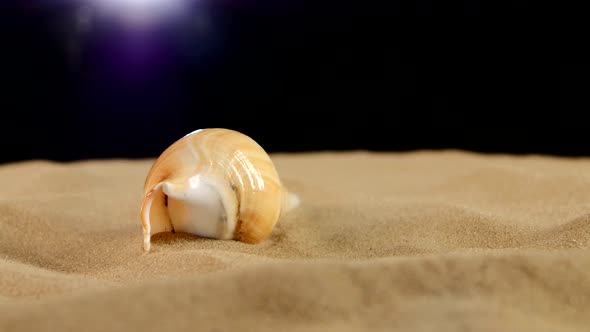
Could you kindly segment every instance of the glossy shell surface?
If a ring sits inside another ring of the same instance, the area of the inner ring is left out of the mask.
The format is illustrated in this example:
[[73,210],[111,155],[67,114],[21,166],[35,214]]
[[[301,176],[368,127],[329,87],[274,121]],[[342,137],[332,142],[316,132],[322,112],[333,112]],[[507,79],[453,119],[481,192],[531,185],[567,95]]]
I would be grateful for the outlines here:
[[164,151],[153,164],[147,176],[144,187],[141,217],[144,234],[144,250],[149,251],[151,235],[162,232],[175,231],[186,232],[205,237],[220,239],[232,239],[249,243],[259,243],[269,236],[282,213],[299,203],[298,199],[284,189],[273,162],[263,148],[248,136],[234,130],[219,128],[213,128],[194,131],[175,142]]

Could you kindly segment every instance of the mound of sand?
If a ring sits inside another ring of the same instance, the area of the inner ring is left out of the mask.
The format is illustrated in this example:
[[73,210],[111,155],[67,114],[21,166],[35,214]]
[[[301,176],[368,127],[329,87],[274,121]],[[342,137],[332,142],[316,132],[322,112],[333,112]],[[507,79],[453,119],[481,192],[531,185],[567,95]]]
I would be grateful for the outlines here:
[[184,234],[154,235],[151,253],[143,253],[139,210],[143,181],[153,160],[93,160],[68,163],[33,161],[0,165],[0,331],[348,331],[371,330],[404,331],[589,331],[590,319],[590,159],[537,156],[486,155],[456,151],[423,151],[408,153],[370,153],[366,152],[282,154],[272,155],[284,183],[301,198],[301,205],[279,223],[269,239],[258,245],[204,239]]

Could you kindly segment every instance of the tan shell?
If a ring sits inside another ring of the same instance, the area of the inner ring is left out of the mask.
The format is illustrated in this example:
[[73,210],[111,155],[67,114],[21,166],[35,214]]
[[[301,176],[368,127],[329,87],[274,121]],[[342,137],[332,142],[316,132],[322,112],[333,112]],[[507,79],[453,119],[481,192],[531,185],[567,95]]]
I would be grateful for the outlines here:
[[298,198],[283,187],[273,163],[263,148],[248,136],[233,130],[218,128],[211,128],[194,131],[175,142],[162,153],[152,166],[145,181],[141,211],[141,219],[144,235],[144,250],[150,251],[150,236],[161,232],[178,231],[187,232],[206,237],[220,239],[233,239],[248,243],[259,243],[268,237],[282,214],[299,204]]

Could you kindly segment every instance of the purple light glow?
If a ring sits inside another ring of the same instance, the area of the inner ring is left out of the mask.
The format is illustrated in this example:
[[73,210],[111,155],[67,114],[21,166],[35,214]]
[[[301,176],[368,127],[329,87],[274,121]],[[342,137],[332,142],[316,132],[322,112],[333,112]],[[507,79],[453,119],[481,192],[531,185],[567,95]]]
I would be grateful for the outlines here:
[[213,18],[211,11],[202,0],[75,0],[83,2],[74,14],[75,29],[69,30],[69,38],[67,48],[71,67],[84,75],[84,81],[93,88],[121,91],[128,89],[151,89],[157,85],[166,90],[170,84],[164,82],[173,82],[174,75],[182,74],[182,66],[210,61],[211,54],[223,39],[223,34],[216,30],[212,24]]
[[75,0],[80,2],[80,6],[75,14],[76,32],[72,34],[68,49],[72,66],[80,66],[83,52],[91,73],[90,77],[132,83],[155,80],[161,75],[174,66],[174,53],[178,47],[175,43],[177,33],[171,33],[173,27],[177,29],[182,29],[181,23],[185,20],[192,2],[198,0]]
[[182,15],[188,0],[86,0],[91,2],[104,14],[117,17],[124,22],[133,26],[141,27],[158,21],[162,19],[168,19],[177,15]]
[[104,67],[102,69],[105,74],[110,72],[111,79],[115,79],[121,82],[126,81],[130,83],[157,79],[166,69],[170,63],[167,59],[169,55],[166,51],[168,48],[164,43],[155,36],[149,36],[129,33],[117,38],[111,38],[108,44],[104,45],[101,53]]

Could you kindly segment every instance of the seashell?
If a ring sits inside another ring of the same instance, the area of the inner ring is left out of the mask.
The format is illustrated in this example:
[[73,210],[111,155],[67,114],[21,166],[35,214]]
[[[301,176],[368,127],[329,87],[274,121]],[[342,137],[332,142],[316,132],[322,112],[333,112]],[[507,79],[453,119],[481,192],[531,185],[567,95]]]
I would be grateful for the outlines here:
[[248,136],[233,130],[220,128],[199,129],[186,135],[172,144],[156,159],[149,172],[145,181],[140,215],[143,229],[144,240],[143,249],[149,252],[151,236],[163,232],[184,232],[204,237],[225,240],[234,240],[254,244],[265,240],[271,233],[279,219],[288,211],[299,205],[299,198],[284,187],[270,157],[260,145]]

